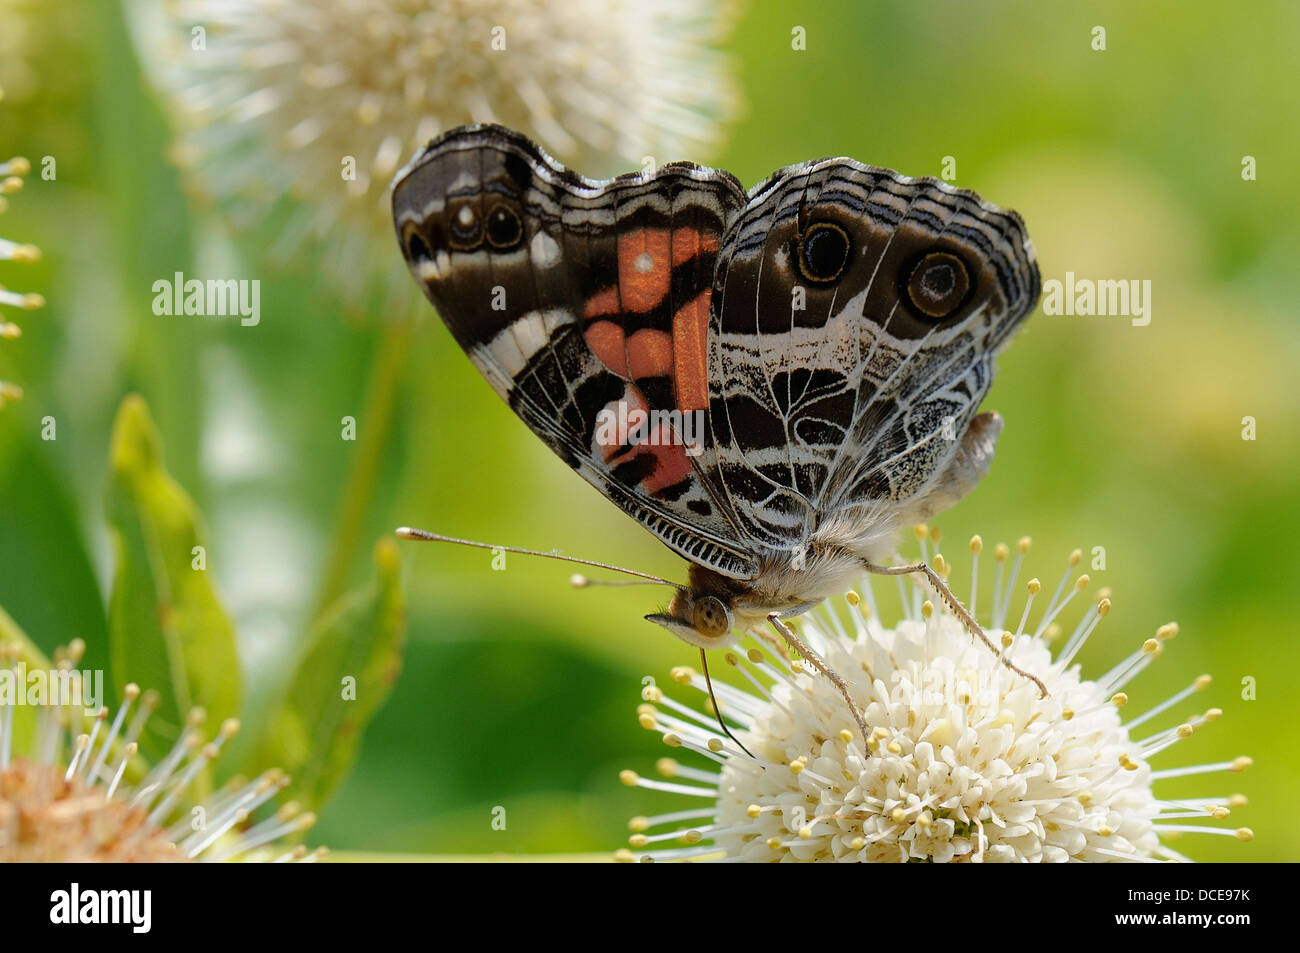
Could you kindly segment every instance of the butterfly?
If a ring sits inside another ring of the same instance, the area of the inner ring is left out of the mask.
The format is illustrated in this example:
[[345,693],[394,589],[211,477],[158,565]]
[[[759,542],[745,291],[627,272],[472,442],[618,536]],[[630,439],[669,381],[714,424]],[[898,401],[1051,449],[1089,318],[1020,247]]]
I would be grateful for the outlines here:
[[1042,282],[1022,218],[935,178],[913,178],[843,157],[787,165],[747,192],[732,174],[683,161],[598,182],[566,169],[523,134],[492,124],[452,129],[428,144],[393,180],[392,207],[396,234],[410,271],[476,368],[519,417],[578,474],[690,563],[688,581],[651,620],[700,649],[731,645],[737,632],[768,621],[822,670],[783,619],[806,611],[868,571],[924,574],[978,636],[988,639],[928,564],[887,567],[878,561],[900,528],[926,520],[966,495],[989,470],[1002,419],[977,410],[993,379],[995,356],[1035,307]]

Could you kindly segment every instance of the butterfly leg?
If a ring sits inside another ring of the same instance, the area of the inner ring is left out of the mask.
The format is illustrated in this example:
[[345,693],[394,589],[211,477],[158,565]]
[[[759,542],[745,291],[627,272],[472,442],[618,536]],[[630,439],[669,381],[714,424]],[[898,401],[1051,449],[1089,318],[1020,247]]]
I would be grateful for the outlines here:
[[800,656],[805,659],[832,682],[844,698],[858,726],[864,741],[863,755],[869,754],[867,728],[861,711],[854,701],[844,680],[819,657],[781,618],[782,613],[772,612],[767,617],[769,622]]
[[1041,679],[1023,670],[1002,654],[1002,650],[992,641],[969,611],[963,606],[939,574],[926,563],[922,562],[910,565],[893,567],[878,566],[864,560],[863,565],[868,572],[883,575],[903,575],[917,573],[924,574],[939,596],[951,609],[972,635],[984,643],[991,651],[1000,656],[1002,664],[1013,672],[1035,683],[1044,699],[1049,693]]

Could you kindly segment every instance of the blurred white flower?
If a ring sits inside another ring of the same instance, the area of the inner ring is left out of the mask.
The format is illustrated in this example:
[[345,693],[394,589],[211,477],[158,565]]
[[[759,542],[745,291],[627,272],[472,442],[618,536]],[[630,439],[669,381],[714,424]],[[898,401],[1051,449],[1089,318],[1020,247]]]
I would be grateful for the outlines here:
[[[1208,686],[1208,675],[1127,722],[1125,685],[1161,654],[1178,627],[1166,624],[1109,672],[1086,681],[1072,659],[1111,607],[1106,591],[1093,601],[1054,657],[1048,645],[1060,636],[1059,615],[1089,585],[1087,575],[1075,577],[1078,550],[1043,611],[1039,581],[1028,581],[1024,607],[1011,611],[1027,537],[1011,562],[1008,546],[996,547],[992,605],[979,617],[993,637],[1002,632],[1003,655],[1046,683],[1048,697],[977,642],[946,606],[936,609],[920,584],[900,584],[903,617],[890,629],[882,625],[869,578],[862,597],[849,592],[843,611],[825,605],[798,623],[799,633],[845,680],[869,727],[868,751],[841,694],[825,678],[755,637],[745,656],[727,656],[753,691],[713,682],[722,711],[754,758],[737,749],[717,728],[706,693],[699,711],[650,686],[638,714],[643,727],[662,733],[667,744],[713,762],[703,769],[665,758],[658,763],[668,782],[622,772],[624,783],[685,796],[701,806],[632,820],[632,850],[618,852],[623,860],[718,859],[747,862],[933,862],[1186,860],[1167,843],[1183,833],[1211,832],[1249,840],[1250,831],[1187,822],[1203,818],[1221,819],[1246,801],[1240,795],[1164,800],[1153,792],[1153,783],[1174,776],[1245,769],[1250,759],[1156,770],[1150,761],[1222,713],[1214,708],[1150,735],[1136,729]],[[705,680],[691,669],[678,668],[673,680],[703,692]],[[975,610],[981,540],[974,537],[970,609]],[[937,554],[931,564],[946,576],[946,562]],[[922,557],[931,559],[922,529]]]
[[319,240],[323,256],[316,270],[352,303],[378,303],[387,315],[404,319],[418,299],[394,246],[386,193],[391,176],[408,156],[441,131],[470,122],[495,121],[522,131],[586,173],[603,174],[639,166],[647,154],[661,160],[693,158],[713,148],[737,101],[726,57],[714,48],[731,27],[728,0],[338,0],[330,3],[278,0],[133,0],[133,33],[146,68],[172,107],[178,135],[175,158],[194,172],[192,181],[240,225],[268,222],[277,233],[272,250],[282,259]]
[[[22,334],[19,325],[7,319],[3,309],[8,308],[31,310],[41,307],[44,303],[43,296],[33,293],[21,293],[10,290],[0,283],[0,340],[17,338]],[[4,213],[8,206],[7,196],[19,190],[23,183],[23,178],[30,170],[30,164],[26,158],[15,157],[5,161],[0,161],[0,214]],[[0,262],[30,263],[39,260],[41,251],[34,245],[16,242],[0,236]],[[17,385],[0,379],[0,410],[9,401],[20,398],[23,390]],[[7,276],[0,272],[0,279],[7,280]],[[3,89],[0,89],[0,99],[3,99]]]
[[28,742],[18,739],[14,698],[27,684],[40,674],[49,696],[58,684],[79,685],[80,673],[75,669],[85,646],[78,641],[54,657],[61,677],[25,670],[14,647],[0,646],[0,675],[7,685],[0,695],[0,862],[56,862],[315,861],[326,851],[286,846],[282,841],[311,827],[316,818],[291,802],[269,810],[290,779],[281,772],[271,770],[252,780],[234,779],[212,795],[195,800],[192,789],[238,730],[238,721],[228,720],[204,743],[202,710],[193,710],[173,747],[155,766],[142,765],[137,743],[157,702],[157,695],[129,684],[115,714],[105,707],[93,715],[79,706],[63,704],[67,699],[41,698]]

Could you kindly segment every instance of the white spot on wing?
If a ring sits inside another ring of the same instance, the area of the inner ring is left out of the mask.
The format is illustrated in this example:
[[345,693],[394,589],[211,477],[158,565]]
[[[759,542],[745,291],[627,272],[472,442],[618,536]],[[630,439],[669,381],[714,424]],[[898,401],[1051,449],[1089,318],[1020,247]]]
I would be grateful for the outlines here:
[[535,235],[531,243],[531,253],[534,263],[539,267],[551,267],[560,261],[560,249],[558,243],[545,232],[539,231]]

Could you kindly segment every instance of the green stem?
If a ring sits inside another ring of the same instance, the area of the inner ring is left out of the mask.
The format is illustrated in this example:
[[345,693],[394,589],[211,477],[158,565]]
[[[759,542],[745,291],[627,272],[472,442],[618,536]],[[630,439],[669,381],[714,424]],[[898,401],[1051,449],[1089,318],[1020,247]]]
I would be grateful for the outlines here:
[[410,328],[406,321],[385,325],[370,372],[362,413],[358,418],[358,437],[325,570],[312,617],[317,618],[344,590],[358,552],[363,548],[361,539],[380,471],[381,462],[391,434],[396,400],[409,351]]

